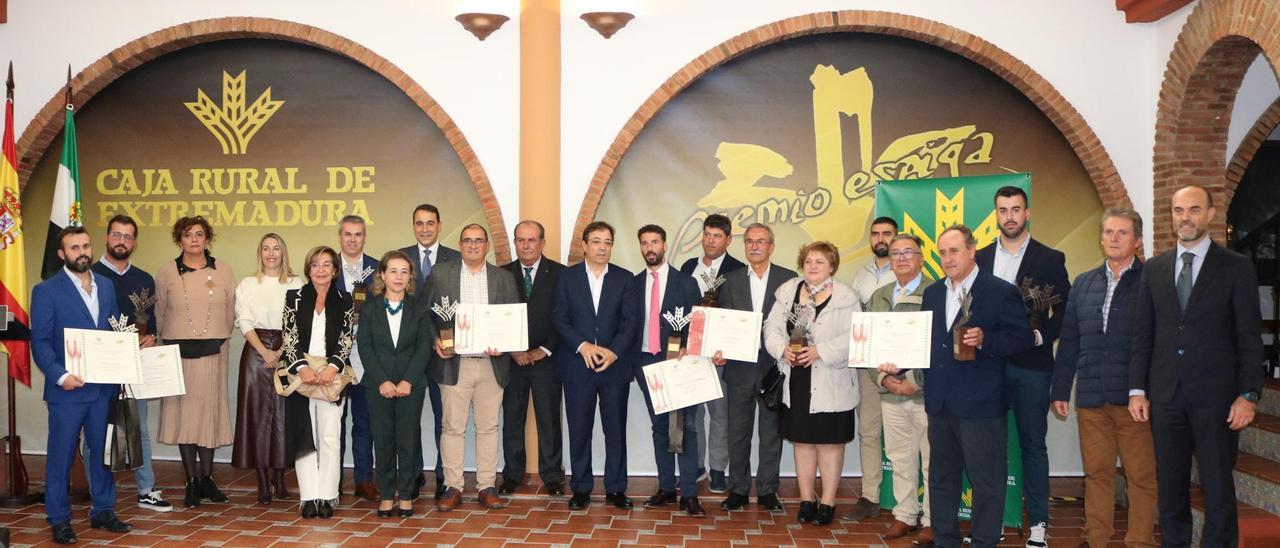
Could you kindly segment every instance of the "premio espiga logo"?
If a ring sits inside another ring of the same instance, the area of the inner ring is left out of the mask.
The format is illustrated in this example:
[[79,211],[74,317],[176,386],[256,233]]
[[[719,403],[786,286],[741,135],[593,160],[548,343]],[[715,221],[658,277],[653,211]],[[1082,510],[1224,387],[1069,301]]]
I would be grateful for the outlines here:
[[250,105],[246,108],[246,71],[241,71],[235,78],[223,70],[223,85],[221,105],[217,105],[203,90],[198,88],[196,102],[184,102],[187,107],[213,135],[220,143],[224,155],[242,155],[246,153],[250,141],[284,103],[284,101],[271,99],[271,88],[269,87]]

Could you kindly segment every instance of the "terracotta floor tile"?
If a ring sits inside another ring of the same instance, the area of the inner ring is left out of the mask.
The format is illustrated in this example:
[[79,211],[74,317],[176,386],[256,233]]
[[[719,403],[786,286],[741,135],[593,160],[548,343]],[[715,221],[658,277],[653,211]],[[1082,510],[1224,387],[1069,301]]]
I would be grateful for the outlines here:
[[605,539],[627,541],[634,541],[638,535],[638,531],[634,530],[607,528],[598,528],[591,534],[591,539]]
[[490,526],[482,532],[481,536],[489,538],[503,538],[512,541],[520,541],[525,539],[531,531],[527,529],[508,527]]
[[664,524],[658,523],[654,528],[653,533],[659,535],[668,535],[697,536],[701,529],[698,525],[686,525]]
[[604,539],[600,540],[577,538],[569,545],[573,548],[613,548],[619,545],[619,541],[615,540]]
[[[463,534],[459,533],[423,532],[408,542],[415,545],[454,545],[463,539]],[[405,539],[396,539],[400,541]]]
[[339,544],[351,537],[351,533],[334,531],[311,531],[297,538],[300,542],[311,543],[332,543]]
[[523,541],[533,543],[569,544],[575,539],[574,534],[563,533],[531,532]]
[[423,533],[422,529],[414,528],[409,528],[393,526],[383,526],[371,532],[368,536],[382,538],[399,538],[412,539]]
[[120,546],[151,546],[161,542],[167,540],[167,536],[140,534],[127,534],[119,537],[108,542],[109,545]]
[[271,537],[262,537],[249,534],[241,534],[226,541],[224,546],[235,548],[243,547],[246,548],[253,548],[269,546],[275,543],[278,539]]
[[186,537],[185,540],[193,542],[200,541],[223,542],[230,540],[240,534],[236,531],[204,528]]
[[685,537],[677,535],[646,535],[642,534],[637,537],[636,544],[664,545],[669,546],[673,545],[680,546],[685,542]]

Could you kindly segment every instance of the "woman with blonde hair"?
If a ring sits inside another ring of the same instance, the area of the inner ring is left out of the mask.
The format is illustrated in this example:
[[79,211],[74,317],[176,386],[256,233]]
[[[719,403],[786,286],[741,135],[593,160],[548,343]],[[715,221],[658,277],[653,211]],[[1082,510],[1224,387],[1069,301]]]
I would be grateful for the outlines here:
[[261,238],[258,247],[258,267],[256,273],[243,279],[236,288],[236,324],[246,339],[241,356],[232,465],[237,468],[252,468],[257,470],[257,503],[268,506],[272,499],[294,500],[284,481],[285,469],[293,463],[284,455],[284,399],[277,395],[273,384],[274,374],[282,353],[282,325],[286,291],[302,287],[302,279],[292,271],[285,240],[277,233],[268,233]]
[[426,383],[425,365],[433,346],[435,330],[428,308],[413,297],[415,277],[412,262],[405,253],[394,249],[381,258],[373,287],[375,296],[364,303],[360,313],[357,346],[365,370],[364,383],[378,394],[369,394],[368,401],[376,460],[376,477],[381,500],[377,512],[378,517],[391,517],[395,498],[399,495],[398,517],[413,516],[413,501],[417,491],[417,481],[420,471],[416,465],[418,426],[422,413]]
[[[798,485],[802,500],[797,516],[799,522],[825,526],[833,520],[835,499],[843,467],[845,446],[857,433],[855,409],[859,402],[857,379],[848,365],[848,337],[853,315],[861,309],[855,291],[833,278],[839,266],[839,253],[831,243],[820,241],[802,246],[798,259],[801,276],[784,282],[775,293],[776,301],[764,325],[766,348],[785,377],[778,423],[781,436],[793,443]],[[822,480],[821,501],[816,494],[815,485],[819,469]]]

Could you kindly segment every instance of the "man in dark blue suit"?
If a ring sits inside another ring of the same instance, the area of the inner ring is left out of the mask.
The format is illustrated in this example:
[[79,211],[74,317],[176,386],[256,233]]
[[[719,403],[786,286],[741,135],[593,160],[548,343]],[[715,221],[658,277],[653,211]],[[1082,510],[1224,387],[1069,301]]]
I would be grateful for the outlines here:
[[[642,367],[667,360],[666,341],[674,332],[664,315],[680,309],[688,315],[703,296],[692,276],[674,270],[666,261],[666,232],[661,226],[645,224],[637,233],[646,268],[635,276],[628,299],[630,309],[641,311],[643,320],[639,322],[638,343],[631,355],[633,374],[642,391],[650,413],[655,460],[658,468],[659,490],[644,503],[645,508],[654,508],[677,502],[675,464],[679,460],[680,476],[679,506],[691,516],[700,517],[707,515],[698,500],[698,443],[696,432],[697,407],[655,415],[650,394]],[[670,427],[673,414],[682,422],[682,446],[678,455],[671,450]]]
[[82,226],[63,229],[58,237],[60,248],[57,253],[64,263],[64,268],[34,288],[31,303],[32,349],[36,363],[45,376],[44,398],[48,407],[48,432],[45,505],[54,543],[74,544],[77,538],[70,524],[71,514],[68,498],[69,474],[78,438],[82,430],[91,453],[84,463],[90,478],[92,502],[90,513],[90,527],[119,533],[128,532],[132,527],[118,519],[114,511],[116,499],[114,478],[104,463],[104,455],[109,405],[118,392],[118,385],[85,383],[79,376],[67,371],[64,359],[64,328],[111,330],[108,319],[119,314],[113,285],[110,280],[91,271],[92,252],[90,238]]
[[[434,265],[444,262],[461,262],[461,254],[456,250],[441,245],[438,240],[442,227],[441,216],[438,208],[431,204],[425,203],[417,206],[413,213],[413,227],[416,243],[401,249],[413,262],[417,295],[421,298],[427,294],[426,281]],[[438,501],[444,492],[443,468],[439,453],[439,443],[442,432],[443,406],[439,385],[428,377],[428,397],[432,407],[434,426],[434,438],[437,451],[437,458],[435,468],[436,485],[435,498]],[[422,451],[418,450],[418,469],[422,468]],[[425,484],[425,477],[419,477],[419,485]],[[428,360],[436,360],[436,356],[432,353]]]
[[627,483],[626,446],[626,410],[632,376],[628,364],[616,364],[620,356],[626,356],[638,331],[637,322],[640,311],[627,308],[626,295],[632,282],[631,272],[610,263],[614,234],[613,226],[597,220],[586,227],[582,233],[585,261],[565,269],[558,278],[552,308],[551,321],[559,336],[559,348],[553,356],[556,373],[564,385],[565,413],[569,430],[572,496],[569,502],[569,509],[585,509],[589,504],[594,482],[592,467],[592,435],[598,402],[605,442],[605,485],[607,502],[619,508],[630,509],[633,503],[625,494]]
[[[363,376],[364,369],[356,349],[353,344],[350,361],[356,373],[356,383],[351,384],[348,393],[349,397],[341,424],[344,431],[340,436],[340,455],[345,455],[346,445],[346,413],[351,413],[355,494],[370,501],[380,501],[379,495],[373,479],[373,443],[369,416],[366,389],[359,382]],[[378,269],[378,261],[364,252],[366,237],[366,221],[358,215],[347,215],[340,222],[338,230],[340,248],[340,262],[336,284],[356,299],[355,309],[358,313],[363,299],[371,299],[373,295],[372,289],[373,273]]]
[[1031,216],[1026,193],[1018,187],[1006,186],[997,190],[994,199],[1000,235],[997,241],[977,252],[976,259],[978,268],[1019,288],[1026,286],[1037,291],[1049,289],[1058,302],[1046,310],[1039,310],[1035,304],[1023,298],[1035,337],[1033,348],[1011,357],[1005,380],[1008,397],[1015,419],[1021,451],[1024,489],[1028,522],[1031,526],[1026,544],[1027,548],[1045,548],[1048,517],[1049,470],[1046,440],[1054,358],[1053,346],[1061,331],[1070,285],[1065,265],[1065,255],[1032,238],[1026,226]]
[[[703,251],[703,256],[687,259],[680,268],[682,273],[692,276],[703,294],[711,292],[707,282],[743,268],[745,264],[728,254],[727,250],[732,241],[732,225],[729,218],[721,214],[710,214],[703,222],[701,243]],[[698,406],[697,428],[700,434],[699,459],[700,475],[706,471],[702,467],[704,463],[709,464],[709,490],[713,493],[722,493],[729,489],[725,474],[729,463],[727,399],[723,398]],[[722,379],[722,391],[728,394],[728,388]],[[709,425],[704,424],[704,416],[709,420]]]
[[[961,545],[957,514],[961,496],[962,473],[967,472],[973,489],[972,520],[972,547],[995,547],[1001,538],[1006,476],[1006,422],[1005,373],[1010,357],[1029,350],[1035,341],[1017,288],[981,270],[975,263],[976,243],[971,230],[961,224],[945,230],[938,238],[938,251],[946,278],[944,283],[935,283],[925,290],[922,309],[934,313],[930,368],[926,374],[926,384],[944,390],[925,390],[930,448],[930,511],[937,546],[955,548]],[[952,331],[960,330],[964,347],[957,350]],[[956,360],[960,351],[973,351],[973,358],[965,361]]]

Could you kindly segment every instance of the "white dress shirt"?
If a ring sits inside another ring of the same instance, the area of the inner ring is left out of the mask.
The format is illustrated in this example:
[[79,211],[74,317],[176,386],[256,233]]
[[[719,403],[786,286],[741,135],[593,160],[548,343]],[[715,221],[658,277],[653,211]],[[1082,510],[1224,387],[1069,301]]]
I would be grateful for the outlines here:
[[593,302],[593,311],[598,314],[598,309],[600,302],[604,280],[608,271],[608,265],[607,263],[598,275],[594,272],[589,265],[584,265],[586,271]]
[[993,275],[1016,286],[1018,285],[1016,277],[1028,246],[1031,239],[1029,233],[1024,233],[1024,240],[1014,252],[1010,253],[1001,242],[997,240],[993,263]]
[[[644,320],[643,329],[641,336],[641,351],[647,353],[656,353],[659,349],[649,349],[650,317],[650,312],[652,304],[652,292],[655,281],[653,273],[658,272],[657,278],[659,298],[659,307],[665,299],[665,288],[671,266],[665,262],[655,269],[646,267],[644,271],[645,280],[644,293],[644,308],[642,312]],[[657,321],[662,322],[661,316]],[[658,330],[662,329],[659,324]]]
[[767,314],[768,311],[763,309],[767,290],[767,285],[771,264],[768,264],[762,276],[757,276],[754,269],[749,264],[747,268],[752,304],[752,311]]
[[696,262],[696,266],[692,275],[697,282],[700,290],[704,295],[707,292],[708,288],[706,283],[703,278],[704,273],[709,278],[713,279],[721,273],[721,267],[728,253],[723,253],[717,258],[713,259],[710,267],[704,262],[705,257],[700,257]]
[[[403,308],[394,315],[388,310],[386,311],[393,347],[398,345],[398,338],[400,333],[401,323],[403,316]],[[403,301],[397,301],[393,302],[387,299],[386,303],[392,307],[403,305]],[[353,349],[352,355],[356,354]]]
[[950,328],[954,323],[961,309],[961,297],[970,293],[973,283],[976,278],[980,268],[975,265],[969,275],[964,278],[958,286],[953,282],[951,278],[947,277],[944,282],[947,290],[946,297],[946,301],[947,327]]
[[[71,280],[77,291],[88,312],[95,322],[98,320],[100,308],[98,286],[91,270],[89,273],[90,281],[90,289],[86,291],[77,275],[64,266],[63,271]],[[61,386],[70,373],[68,372],[59,377],[56,384]]]

